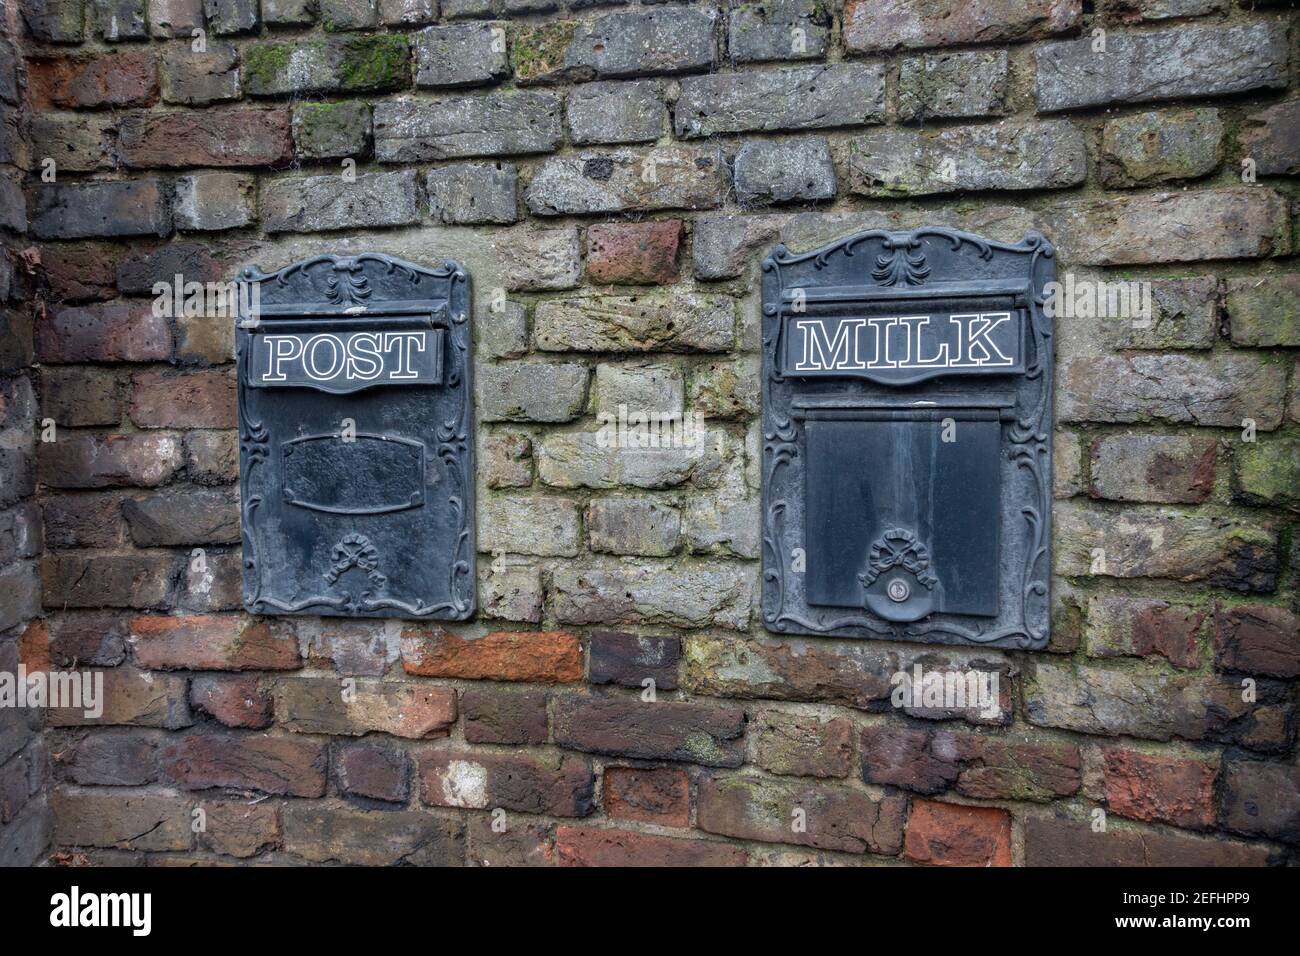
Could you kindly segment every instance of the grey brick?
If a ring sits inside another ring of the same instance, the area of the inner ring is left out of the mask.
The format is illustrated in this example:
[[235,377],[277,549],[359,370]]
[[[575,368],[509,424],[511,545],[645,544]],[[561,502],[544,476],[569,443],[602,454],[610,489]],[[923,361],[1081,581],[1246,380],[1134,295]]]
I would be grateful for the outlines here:
[[504,23],[494,21],[456,24],[428,28],[415,36],[414,43],[417,70],[415,83],[421,87],[447,87],[479,85],[495,82],[510,74]]
[[647,81],[597,82],[574,86],[569,92],[566,107],[566,118],[571,140],[576,145],[599,143],[631,143],[658,139],[665,132],[667,113],[657,81]]
[[371,113],[369,103],[350,101],[349,102],[301,103],[294,105],[292,116],[293,138],[298,155],[311,159],[339,159],[345,157],[361,157],[368,153],[371,135]]
[[509,421],[564,422],[579,416],[585,406],[588,371],[586,367],[578,364],[509,362],[484,366],[479,372],[476,383],[479,396],[480,417],[484,422]]
[[237,228],[251,224],[255,218],[256,181],[253,176],[226,172],[201,172],[177,178],[175,185],[174,213],[176,228],[184,230],[213,231]]
[[967,118],[1005,114],[1008,77],[1008,60],[1006,50],[929,54],[904,60],[900,67],[898,102],[899,120],[908,121],[935,118]]
[[284,26],[309,24],[314,22],[316,5],[314,0],[261,0],[262,17],[267,24]]
[[546,152],[556,149],[562,141],[560,98],[555,94],[539,91],[517,91],[479,96],[461,96],[419,101],[401,100],[376,103],[374,113],[376,156],[380,162],[413,162],[473,156],[511,155]]
[[666,556],[677,550],[681,536],[681,514],[676,508],[652,499],[604,498],[592,501],[587,510],[587,525],[592,551],[621,555]]
[[347,31],[371,28],[378,25],[379,17],[376,0],[318,0],[321,22],[327,31]]
[[519,496],[495,495],[482,504],[478,545],[480,551],[490,553],[532,554],[542,556],[577,556],[579,544],[579,516],[577,503],[568,499],[554,496]]
[[55,43],[79,43],[85,38],[83,0],[27,0],[19,7],[23,19],[32,37],[39,41]]
[[1093,51],[1091,38],[1045,44],[1035,52],[1038,110],[1046,112],[1117,103],[1129,103],[1197,96],[1216,96],[1263,88],[1278,88],[1286,86],[1288,45],[1283,24],[1263,21],[1233,26],[1182,27],[1169,30],[1136,34],[1109,33],[1104,52]]
[[1190,110],[1151,112],[1126,116],[1108,121],[1103,128],[1100,161],[1100,175],[1104,184],[1114,187],[1126,187],[1199,177],[1214,171],[1222,160],[1222,141],[1224,128],[1216,109],[1204,108]]
[[42,185],[36,193],[32,231],[39,238],[54,239],[150,235],[165,236],[171,232],[172,221],[166,191],[158,180],[150,178],[129,181]]
[[765,200],[779,202],[823,200],[834,198],[836,190],[836,177],[827,140],[821,136],[785,141],[755,140],[746,141],[737,155],[734,164],[734,179],[737,196],[741,202],[751,203]]
[[33,154],[38,163],[49,157],[55,161],[57,171],[88,172],[114,167],[113,147],[115,142],[116,120],[111,116],[82,113],[54,113],[40,112],[31,117],[30,135]]
[[526,193],[527,206],[536,215],[607,213],[629,210],[684,209],[713,208],[721,204],[723,186],[722,163],[717,151],[711,148],[673,145],[645,151],[624,149],[601,153],[587,152],[548,159],[536,174]]
[[1079,184],[1087,177],[1087,153],[1084,135],[1067,121],[1058,120],[1023,124],[1007,122],[988,126],[965,126],[923,131],[894,128],[872,132],[851,141],[849,161],[852,192],[870,196],[924,195],[971,190],[1022,190],[1058,188]]
[[240,99],[241,93],[237,50],[233,43],[216,41],[208,44],[207,53],[195,53],[187,44],[165,46],[161,59],[160,78],[162,100],[168,103],[195,106]]
[[379,0],[378,4],[380,21],[386,26],[417,25],[435,22],[438,18],[439,8],[438,0]]
[[154,38],[189,38],[195,28],[204,28],[203,0],[148,0],[148,17],[150,33]]
[[550,82],[564,79],[621,78],[660,74],[671,74],[710,69],[715,61],[716,29],[720,16],[716,8],[672,7],[618,11],[601,16],[588,23],[560,21],[521,31],[514,40],[514,69],[521,82]]
[[148,36],[144,0],[92,0],[92,15],[97,25],[98,31],[105,41],[112,42],[130,39],[142,39]]
[[1035,38],[1068,32],[1080,23],[1081,3],[1056,0],[999,0],[995,2],[937,3],[932,0],[846,0],[843,18],[843,35],[846,49],[852,52],[883,52],[899,48],[925,48],[1008,41]]
[[830,9],[820,0],[759,0],[733,8],[729,15],[728,46],[730,58],[736,63],[812,59],[824,58],[828,46],[832,19]]
[[882,121],[884,113],[884,67],[877,65],[845,63],[824,67],[806,67],[683,78],[675,113],[675,127],[678,137],[689,138],[748,131],[793,130],[859,125]]
[[399,172],[360,174],[350,183],[340,175],[274,179],[263,183],[261,198],[262,221],[267,232],[305,232],[366,227],[406,225],[418,222],[420,216],[416,170],[404,170]]
[[204,0],[204,9],[210,32],[217,35],[226,35],[250,33],[255,32],[259,24],[259,9],[258,0]]
[[518,220],[517,205],[517,168],[511,163],[463,163],[433,169],[427,174],[426,187],[432,215],[440,221],[449,224],[513,223]]

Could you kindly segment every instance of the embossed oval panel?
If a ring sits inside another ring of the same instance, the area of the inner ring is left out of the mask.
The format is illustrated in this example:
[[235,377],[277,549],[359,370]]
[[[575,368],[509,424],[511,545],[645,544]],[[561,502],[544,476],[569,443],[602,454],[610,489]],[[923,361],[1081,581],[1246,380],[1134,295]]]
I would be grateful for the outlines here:
[[358,434],[351,440],[328,434],[302,437],[282,443],[282,492],[287,502],[301,507],[334,514],[384,514],[424,505],[425,447],[421,441],[380,435]]

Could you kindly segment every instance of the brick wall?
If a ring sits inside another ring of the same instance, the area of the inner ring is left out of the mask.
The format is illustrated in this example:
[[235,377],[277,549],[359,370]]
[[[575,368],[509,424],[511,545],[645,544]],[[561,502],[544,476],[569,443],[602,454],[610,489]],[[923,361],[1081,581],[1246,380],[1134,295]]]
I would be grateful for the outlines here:
[[[36,496],[37,395],[33,375],[33,326],[32,293],[39,270],[37,258],[25,242],[28,223],[22,184],[31,162],[25,111],[21,105],[21,30],[15,6],[0,7],[0,672],[12,680],[30,644],[42,644],[41,600],[37,561],[41,552],[41,521]],[[49,842],[49,815],[45,796],[47,763],[40,711],[18,709],[9,704],[0,708],[0,866],[29,865],[43,858]]]
[[[70,0],[31,0],[24,6],[33,159],[54,158],[57,181],[30,183],[29,214],[50,287],[35,337],[41,415],[59,423],[58,441],[40,445],[38,477],[47,551],[41,563],[49,661],[105,670],[108,698],[102,720],[51,714],[53,838],[61,860],[343,861],[361,863],[998,863],[1250,864],[1293,862],[1300,839],[1300,768],[1297,759],[1300,272],[1295,267],[1300,131],[1295,15],[1286,7],[1204,0],[1013,0],[956,6],[912,0],[635,5],[529,0],[310,0]],[[1042,654],[766,636],[758,619],[758,260],[779,241],[803,250],[859,229],[934,223],[1013,241],[1038,228],[1058,244],[1062,276],[1152,283],[1152,322],[1059,319],[1052,647]],[[247,262],[275,269],[318,252],[368,249],[432,265],[454,256],[474,277],[479,437],[479,618],[462,626],[244,616],[241,611],[232,320],[220,315],[153,316],[155,281],[227,281]],[[915,665],[997,671],[1004,707],[997,719],[890,705],[891,676]],[[596,416],[619,407],[704,414],[715,442],[652,456],[598,445]]]

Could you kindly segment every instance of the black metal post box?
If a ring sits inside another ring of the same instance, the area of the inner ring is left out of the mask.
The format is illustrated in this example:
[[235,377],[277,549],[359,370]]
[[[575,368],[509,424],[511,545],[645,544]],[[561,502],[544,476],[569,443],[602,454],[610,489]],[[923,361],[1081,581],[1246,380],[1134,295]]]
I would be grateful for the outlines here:
[[1045,288],[1055,275],[1054,249],[1035,232],[1014,246],[939,227],[904,233],[866,231],[800,256],[779,247],[763,262],[763,620],[775,632],[1031,648],[1042,648],[1048,639],[1050,554],[1052,327],[1044,308]]
[[251,266],[242,273],[237,324],[237,349],[244,604],[253,613],[462,620],[472,615],[475,601],[473,447],[468,274],[454,262],[432,270],[379,254],[317,257],[266,275]]

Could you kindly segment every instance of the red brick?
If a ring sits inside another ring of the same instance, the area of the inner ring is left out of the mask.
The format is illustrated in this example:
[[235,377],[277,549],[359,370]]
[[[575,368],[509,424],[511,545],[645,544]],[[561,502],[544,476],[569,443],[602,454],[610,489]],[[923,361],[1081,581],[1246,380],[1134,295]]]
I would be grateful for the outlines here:
[[583,675],[582,651],[577,637],[570,632],[494,632],[477,639],[463,638],[434,627],[406,627],[402,632],[402,661],[406,673],[422,676],[547,683],[580,681]]
[[324,795],[326,787],[327,745],[294,737],[273,737],[265,735],[234,736],[210,734],[193,734],[168,742],[161,754],[163,772],[180,787],[193,790],[224,787],[255,790],[271,794],[314,798]]
[[[351,679],[346,685],[339,678],[301,678],[282,682],[276,688],[277,711],[282,725],[295,732],[303,733],[360,736],[374,731],[410,739],[446,736],[457,717],[457,702],[455,689],[421,683]],[[350,691],[350,700],[345,698],[344,690]]]
[[72,495],[60,495],[48,498],[42,503],[45,543],[48,550],[61,550],[75,548],[112,548],[120,546],[124,542],[121,508],[123,495],[114,492],[100,493],[89,492]]
[[48,725],[58,727],[122,725],[178,729],[190,726],[192,720],[188,705],[186,679],[178,676],[146,673],[127,666],[86,673],[103,673],[103,713],[97,717],[87,717],[83,707],[51,708],[48,712]]
[[115,296],[116,257],[121,254],[122,248],[103,243],[60,243],[41,246],[41,260],[51,299],[58,302],[70,302],[109,299]]
[[200,676],[191,680],[190,701],[193,708],[206,714],[225,726],[242,729],[264,729],[271,724],[273,717],[273,708],[271,696],[261,689],[259,677],[253,676],[226,677]]
[[110,611],[56,614],[47,620],[50,630],[49,652],[52,662],[61,667],[86,666],[115,667],[124,660],[128,618],[124,613]]
[[1025,865],[1031,867],[1098,866],[1111,867],[1207,867],[1264,866],[1270,862],[1271,852],[1268,847],[1244,844],[1219,838],[1210,839],[1171,831],[1126,830],[1112,827],[1100,832],[1094,831],[1089,824],[1064,819],[1030,818],[1025,821]]
[[664,284],[677,282],[679,277],[678,256],[682,233],[682,224],[678,219],[654,222],[603,224],[588,227],[587,274],[589,281],[600,283],[646,284]]
[[509,754],[475,751],[436,750],[421,754],[418,759],[421,799],[428,805],[491,809],[500,808],[522,812],[571,817],[585,816],[593,811],[594,775],[588,762],[580,758],[547,754]]
[[63,778],[82,786],[140,786],[153,782],[158,774],[156,741],[152,737],[135,730],[96,729],[80,735],[60,735],[51,742],[52,763]]
[[1103,752],[1104,785],[1108,809],[1119,815],[1149,822],[1164,822],[1187,828],[1206,828],[1212,825],[1215,817],[1214,798],[1216,768],[1199,761],[1153,755],[1112,747]]
[[744,866],[748,860],[744,848],[720,842],[671,837],[610,829],[562,826],[557,829],[555,851],[558,865],[592,867],[695,867]]
[[152,371],[137,373],[133,378],[133,388],[130,405],[130,417],[136,425],[143,428],[235,428],[237,423],[236,381],[234,375],[221,369],[182,372]]
[[145,616],[134,618],[129,625],[136,663],[144,667],[153,669],[218,670],[290,670],[301,666],[296,638],[262,620],[253,620],[241,615],[215,616]]
[[903,787],[923,793],[935,793],[945,790],[954,783],[960,773],[956,750],[948,737],[936,743],[934,731],[892,724],[864,728],[860,737],[862,774],[865,782]]
[[406,803],[409,797],[410,757],[402,751],[368,744],[336,745],[334,761],[335,773],[340,789],[348,795],[394,803]]
[[228,801],[215,801],[201,804],[205,814],[206,829],[199,837],[200,843],[211,851],[243,859],[253,857],[266,850],[277,848],[283,841],[278,807],[267,803],[255,803]]
[[683,828],[689,826],[689,784],[684,771],[672,768],[611,767],[606,768],[603,779],[603,804],[608,817],[654,823],[664,826]]
[[36,347],[38,360],[50,363],[93,362],[132,362],[165,361],[171,358],[172,338],[166,318],[153,315],[152,302],[137,300],[119,300],[111,302],[61,309],[47,314],[36,326]]
[[1215,616],[1215,635],[1216,665],[1222,669],[1286,678],[1300,676],[1300,618],[1285,607],[1273,605],[1247,605],[1229,608],[1218,607]]
[[521,744],[544,744],[548,737],[547,693],[509,688],[485,687],[470,687],[463,692],[460,705],[464,715],[464,733],[467,743]]
[[151,106],[157,101],[159,91],[158,76],[155,60],[151,54],[142,50],[93,56],[70,56],[53,59],[36,59],[28,62],[29,91],[33,106],[38,110],[95,108],[102,107]]
[[905,855],[916,862],[947,866],[1011,866],[1011,817],[1004,809],[962,806],[917,799],[913,803],[906,830]]
[[737,767],[743,763],[744,711],[739,707],[701,702],[643,701],[635,697],[589,697],[575,696],[557,697],[554,705],[553,739],[559,746],[582,751],[651,760],[680,760],[711,766]]
[[1206,617],[1205,613],[1194,608],[1168,605],[1163,602],[1152,602],[1150,606],[1136,609],[1132,619],[1132,640],[1133,653],[1138,656],[1161,655],[1177,666],[1191,668],[1198,666],[1200,660],[1199,635]]
[[468,863],[472,866],[548,867],[554,863],[554,824],[524,816],[479,812],[469,814],[468,827],[469,844]]
[[122,121],[119,142],[124,163],[133,168],[161,168],[275,166],[288,164],[293,158],[289,111],[281,109],[266,110],[211,110],[132,114]]

